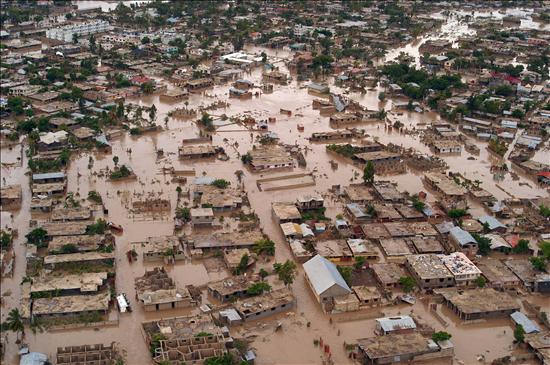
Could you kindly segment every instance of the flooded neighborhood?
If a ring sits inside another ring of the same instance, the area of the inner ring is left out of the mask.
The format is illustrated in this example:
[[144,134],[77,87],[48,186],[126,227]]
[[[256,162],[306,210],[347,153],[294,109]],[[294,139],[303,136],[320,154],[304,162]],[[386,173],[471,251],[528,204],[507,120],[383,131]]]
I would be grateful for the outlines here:
[[550,4],[546,1],[246,1],[109,1],[17,0],[0,2],[0,158],[1,162],[0,219],[0,364],[132,365],[355,364],[550,364]]

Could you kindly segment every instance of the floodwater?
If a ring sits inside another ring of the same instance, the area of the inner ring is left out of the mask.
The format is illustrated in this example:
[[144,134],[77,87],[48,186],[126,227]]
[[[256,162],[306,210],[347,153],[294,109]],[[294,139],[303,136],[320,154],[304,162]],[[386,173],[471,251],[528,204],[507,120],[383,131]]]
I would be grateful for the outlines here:
[[[183,107],[185,103],[167,104],[160,102],[158,96],[146,96],[126,101],[134,104],[157,107],[157,122],[165,130],[136,137],[125,135],[112,141],[112,154],[84,153],[73,157],[68,172],[68,190],[83,199],[92,189],[100,193],[109,212],[109,220],[122,225],[125,231],[116,240],[117,269],[116,282],[118,292],[126,292],[133,306],[134,312],[120,314],[118,327],[32,334],[28,329],[25,340],[32,350],[47,353],[53,359],[57,346],[118,342],[125,351],[127,364],[148,364],[150,359],[141,330],[141,321],[199,312],[197,308],[145,313],[134,298],[134,279],[155,266],[138,261],[131,264],[126,260],[125,252],[132,248],[132,242],[143,241],[149,236],[173,235],[173,216],[177,202],[176,183],[171,182],[171,176],[162,174],[161,167],[173,167],[177,170],[194,169],[197,175],[228,179],[234,187],[239,185],[235,171],[244,170],[242,183],[248,194],[251,207],[260,218],[262,230],[277,243],[276,262],[291,259],[292,255],[271,215],[271,203],[275,201],[293,201],[299,196],[313,191],[324,194],[334,185],[361,181],[361,170],[341,159],[337,170],[331,170],[330,160],[337,158],[326,153],[324,144],[309,143],[307,139],[313,132],[330,131],[328,117],[322,116],[310,106],[316,97],[308,93],[305,84],[294,81],[287,86],[275,85],[274,92],[246,100],[228,99],[228,85],[217,86],[203,94],[191,95],[187,106],[194,108],[221,100],[228,100],[231,106],[209,112],[216,118],[224,114],[228,116],[250,115],[258,119],[277,118],[276,123],[269,123],[269,130],[276,132],[283,143],[301,146],[304,152],[308,167],[293,170],[313,172],[316,180],[314,187],[268,192],[259,191],[255,180],[268,174],[252,173],[242,166],[239,156],[247,152],[260,132],[251,132],[238,125],[221,126],[213,136],[213,144],[225,148],[229,161],[211,160],[180,161],[176,156],[182,139],[199,136],[199,129],[193,122],[170,118],[166,125],[163,121],[168,112],[176,107]],[[242,336],[251,336],[252,346],[258,351],[258,364],[293,364],[320,363],[324,356],[312,342],[320,337],[330,346],[334,363],[350,363],[342,344],[373,335],[374,321],[369,319],[341,322],[322,312],[307,285],[301,268],[292,287],[298,303],[296,312],[278,317],[283,325],[282,331],[274,332],[274,321],[249,325],[244,329],[235,330]],[[20,237],[15,241],[16,261],[14,277],[2,281],[2,322],[10,309],[18,306],[21,279],[24,275],[25,260],[24,235],[29,229],[30,192],[26,172],[27,159],[18,146],[11,150],[2,150],[2,162],[15,162],[22,157],[22,167],[2,167],[2,176],[8,184],[21,183],[23,190],[23,206],[13,214],[1,212],[2,226],[17,227]],[[512,353],[512,327],[507,320],[493,320],[473,325],[460,324],[456,317],[443,308],[438,308],[440,315],[449,325],[444,329],[451,333],[456,347],[455,357],[468,364],[475,363],[477,354],[484,354],[488,360]],[[443,157],[453,172],[459,172],[468,178],[482,180],[481,186],[499,198],[549,196],[535,182],[520,174],[516,181],[509,175],[497,183],[490,172],[491,165],[500,161],[485,150],[486,143],[479,141],[480,155],[474,156],[465,151],[459,156]],[[188,260],[167,268],[179,287],[191,284],[199,286],[224,277],[226,272],[208,272],[200,261]],[[383,122],[360,125],[372,139],[413,148],[421,153],[430,154],[428,147],[421,143],[418,136],[386,129]],[[130,201],[141,199],[147,195],[171,200],[171,213],[160,219],[134,219],[126,209]],[[444,328],[429,311],[425,303],[418,301],[415,306],[382,307],[372,310],[387,315],[413,312],[438,329]],[[425,189],[421,181],[422,173],[411,171],[406,174],[376,178],[395,181],[401,190],[416,193]],[[130,166],[139,179],[131,181],[109,182],[100,172],[114,168],[112,156],[119,156],[119,163]],[[401,116],[393,114],[391,119],[398,119],[410,130],[439,119],[434,113],[405,113]],[[353,93],[345,95],[370,109],[391,108],[391,99],[381,104],[377,98],[380,88],[363,94]],[[17,363],[15,336],[10,332],[5,362]],[[342,211],[342,204],[327,196],[327,215],[333,218]],[[261,69],[242,75],[259,86],[261,82]],[[290,53],[280,50],[265,50],[270,57],[285,58]],[[279,113],[280,108],[292,110],[292,117],[286,117]],[[298,122],[305,127],[303,132],[297,131]],[[273,264],[257,263],[256,269]],[[434,202],[435,198],[428,190],[428,200]],[[286,68],[281,61],[276,65],[286,72]],[[163,150],[163,157],[157,158],[157,150]],[[93,160],[92,168],[88,167],[90,156]],[[203,294],[203,303],[209,299]],[[251,47],[249,51],[261,51]]]

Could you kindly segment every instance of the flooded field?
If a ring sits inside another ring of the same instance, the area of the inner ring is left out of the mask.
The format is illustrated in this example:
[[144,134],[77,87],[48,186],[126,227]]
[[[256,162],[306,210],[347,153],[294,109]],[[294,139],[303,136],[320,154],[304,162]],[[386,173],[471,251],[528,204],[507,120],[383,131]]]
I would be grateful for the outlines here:
[[[169,104],[160,100],[158,95],[127,99],[126,103],[149,107],[154,104],[157,109],[157,123],[163,130],[138,136],[123,135],[112,140],[112,154],[83,152],[73,156],[67,174],[69,191],[84,200],[92,190],[101,195],[110,220],[124,227],[124,233],[116,236],[116,291],[127,293],[135,309],[130,313],[117,313],[113,309],[111,315],[118,318],[118,326],[38,333],[26,331],[25,340],[32,350],[48,354],[54,359],[56,347],[89,343],[121,343],[128,364],[150,364],[150,356],[141,327],[143,321],[199,313],[200,309],[177,309],[160,312],[145,312],[134,297],[134,279],[157,265],[142,262],[141,256],[134,264],[127,261],[125,253],[133,247],[133,242],[145,241],[148,237],[174,234],[174,217],[178,199],[176,187],[186,185],[172,182],[172,175],[163,172],[163,168],[195,171],[195,177],[205,176],[225,179],[246,191],[252,209],[259,217],[262,230],[276,243],[275,262],[294,258],[271,212],[271,202],[294,201],[301,195],[314,192],[324,195],[328,218],[334,218],[344,210],[343,204],[328,192],[334,186],[362,182],[362,169],[326,151],[326,144],[308,141],[312,133],[330,131],[329,118],[312,109],[312,103],[318,96],[310,94],[304,84],[293,80],[288,86],[275,85],[273,92],[241,100],[228,97],[229,85],[217,85],[202,93],[190,95],[189,101]],[[297,299],[297,310],[266,322],[251,323],[237,330],[238,335],[250,339],[258,355],[257,364],[298,364],[321,363],[326,357],[314,341],[321,338],[331,349],[332,360],[338,364],[352,363],[343,345],[374,334],[374,317],[411,313],[439,330],[451,332],[455,350],[455,359],[464,364],[476,364],[481,354],[487,362],[502,356],[522,352],[513,347],[513,329],[508,319],[488,320],[473,324],[463,324],[448,308],[438,305],[437,312],[444,324],[429,309],[427,301],[418,300],[416,304],[375,308],[362,319],[324,313],[308,287],[301,266],[291,290]],[[194,121],[169,117],[168,113],[178,107],[197,108],[219,101],[228,101],[229,107],[209,111],[215,122],[223,117],[251,116],[257,120],[277,119],[269,125],[269,132],[275,132],[283,143],[300,146],[308,166],[294,168],[293,172],[313,172],[316,186],[274,191],[260,191],[255,181],[272,174],[250,172],[240,160],[264,132],[248,130],[237,124],[219,126],[213,135],[212,144],[223,148],[230,160],[224,161],[218,159],[185,161],[177,157],[183,139],[199,137],[201,131]],[[16,227],[20,236],[15,242],[16,263],[13,277],[2,280],[2,321],[6,320],[6,309],[19,306],[22,279],[25,275],[25,236],[34,217],[29,212],[31,194],[24,146],[1,150],[2,184],[22,184],[23,202],[19,212],[1,212],[2,227]],[[371,110],[386,109],[392,123],[398,120],[405,126],[399,131],[383,121],[362,123],[356,126],[365,131],[367,139],[413,149],[422,154],[433,155],[416,132],[441,118],[436,112],[392,112],[392,98],[380,102],[377,95],[385,89],[381,85],[364,93],[348,93],[334,85],[331,78],[326,80],[334,93],[341,93]],[[490,167],[504,163],[514,170],[509,162],[489,152],[486,142],[474,141],[481,153],[475,155],[465,150],[459,155],[441,156],[452,171],[472,180],[479,180],[482,187],[499,199],[549,197],[549,192],[519,170],[496,181]],[[188,258],[166,268],[179,286],[194,285],[204,288],[207,283],[230,276],[226,270],[209,271],[202,261]],[[450,17],[437,32],[387,53],[386,61],[394,59],[403,51],[419,59],[418,47],[428,39],[448,39],[452,41],[471,31],[465,23]],[[436,202],[436,197],[422,182],[424,171],[408,170],[405,174],[375,177],[395,182],[400,190],[415,194],[427,192],[427,202]],[[131,215],[128,208],[129,202],[146,197],[168,199],[172,209],[164,215]],[[114,168],[113,156],[119,156],[118,164],[130,166],[137,176],[136,180],[115,182],[109,181],[105,172]],[[291,55],[283,50],[248,47],[249,52],[266,52],[268,57],[282,60],[274,63],[283,72],[290,73],[282,61]],[[15,335],[9,332],[5,364],[17,364],[17,348]],[[241,76],[257,84],[261,84],[262,70],[258,68]],[[472,211],[482,213],[483,209],[477,202],[468,201]],[[544,308],[550,309],[550,302],[541,297],[534,297]],[[548,150],[538,152],[537,159],[548,162]],[[292,117],[280,114],[282,108],[292,111]],[[245,171],[240,183],[236,174],[237,170]],[[332,159],[338,162],[337,170],[331,167]],[[283,330],[274,330],[278,320]],[[259,262],[258,268],[273,264]],[[203,303],[208,303],[208,297],[203,294]]]

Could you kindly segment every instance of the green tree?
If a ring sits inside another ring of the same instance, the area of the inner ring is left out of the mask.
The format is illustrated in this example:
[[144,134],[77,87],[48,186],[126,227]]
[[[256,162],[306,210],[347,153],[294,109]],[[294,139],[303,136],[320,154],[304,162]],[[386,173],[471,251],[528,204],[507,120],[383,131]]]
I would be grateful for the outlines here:
[[278,274],[279,280],[283,281],[284,285],[289,285],[293,283],[296,273],[296,265],[294,261],[288,260],[284,264],[279,263],[275,263],[273,266],[276,273]]
[[548,261],[550,261],[550,241],[544,241],[539,244],[539,245],[542,256],[543,257]]
[[118,166],[119,158],[119,157],[115,155],[114,157],[113,155],[113,161],[116,168]]
[[525,239],[522,239],[518,241],[518,244],[511,250],[515,253],[525,253],[529,252],[530,248],[529,245],[529,241]]
[[271,286],[266,282],[263,281],[252,284],[247,290],[247,294],[252,296],[259,295],[265,292],[267,292],[271,290]]
[[366,259],[365,257],[361,256],[356,256],[355,259],[354,267],[356,270],[360,270],[363,266],[367,260]]
[[379,102],[380,101],[384,101],[386,96],[385,92],[380,92],[378,95]]
[[482,276],[480,276],[475,279],[475,283],[477,287],[481,288],[485,287],[486,283],[486,279]]
[[140,89],[141,87],[142,92],[146,94],[152,94],[155,88],[153,81],[149,81],[144,83],[142,83]]
[[18,309],[14,307],[8,314],[5,324],[8,330],[12,331],[16,333],[18,338],[20,332],[24,337],[24,326],[22,317]]
[[399,282],[402,286],[404,291],[408,293],[409,292],[410,292],[415,288],[416,284],[415,280],[412,277],[406,276],[402,277],[400,277]]
[[472,233],[472,236],[476,241],[478,245],[478,254],[483,255],[481,256],[486,256],[489,254],[490,250],[491,239],[488,238],[480,235],[476,233]]
[[0,248],[4,249],[8,249],[11,246],[12,242],[12,235],[9,233],[2,230],[0,232]]
[[224,179],[216,179],[210,184],[218,188],[223,189],[224,189],[230,185],[230,182]]
[[529,259],[534,269],[545,272],[546,270],[546,263],[544,258],[542,257],[530,257],[530,259]]
[[520,343],[524,342],[525,336],[525,331],[522,325],[521,324],[517,324],[514,330],[514,337],[517,342]]
[[146,36],[145,36],[141,39],[141,43],[143,44],[147,44],[150,43],[150,38]]
[[369,160],[364,168],[363,175],[363,180],[365,184],[372,184],[374,181],[375,172],[375,168],[373,162]]
[[47,245],[47,231],[40,227],[35,229],[34,229],[25,236],[29,244],[31,244],[35,245],[39,248],[46,247]]
[[255,254],[259,255],[264,254],[264,253],[269,256],[274,256],[275,252],[275,242],[269,239],[263,239],[256,241],[252,249]]
[[259,276],[260,276],[263,281],[269,274],[264,268],[261,268],[259,272]]
[[239,263],[235,269],[234,271],[235,275],[239,275],[245,272],[248,266],[249,262],[249,255],[245,253],[241,258]]
[[95,54],[97,49],[96,40],[94,34],[91,34],[89,38],[89,44],[90,52],[94,54]]
[[440,331],[432,334],[432,340],[435,342],[440,342],[448,340],[452,337],[452,335],[444,331]]

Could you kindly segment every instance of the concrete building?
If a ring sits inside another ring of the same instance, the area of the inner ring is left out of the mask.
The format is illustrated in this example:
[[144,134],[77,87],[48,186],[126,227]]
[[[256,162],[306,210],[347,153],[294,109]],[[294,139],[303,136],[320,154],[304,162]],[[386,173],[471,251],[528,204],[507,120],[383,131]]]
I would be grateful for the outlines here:
[[357,342],[358,351],[361,355],[363,364],[379,364],[408,363],[418,360],[429,359],[434,359],[448,357],[452,357],[454,353],[454,348],[450,340],[444,343],[436,344],[432,339],[417,332],[403,334],[391,334],[371,338],[359,339]]
[[190,210],[191,224],[194,226],[211,226],[213,223],[215,218],[212,208],[193,208]]
[[69,42],[73,42],[74,33],[79,38],[81,38],[93,34],[110,31],[114,28],[107,21],[101,20],[95,21],[82,23],[72,24],[65,26],[53,28],[46,30],[46,37],[48,38],[57,40],[69,43]]
[[405,270],[399,265],[395,263],[377,263],[370,265],[373,271],[375,277],[378,282],[382,288],[386,289],[390,289],[398,287],[401,283],[399,281],[401,277],[407,276]]
[[16,209],[21,206],[22,198],[22,190],[21,185],[11,185],[0,188],[0,207],[4,210]]
[[295,307],[296,301],[290,290],[286,288],[284,288],[261,295],[242,300],[235,303],[234,307],[245,322],[264,318],[268,316],[273,315],[291,310]]
[[330,304],[333,298],[338,297],[345,296],[351,293],[351,290],[333,263],[320,255],[316,255],[310,260],[303,264],[306,279],[316,298],[323,305]]
[[419,255],[412,255],[407,257],[406,264],[407,267],[417,282],[418,286],[423,289],[428,289],[449,287],[454,285],[454,278],[452,274],[445,265],[439,255],[431,254],[423,254]]
[[114,343],[109,346],[106,346],[102,344],[75,346],[58,347],[56,355],[56,365],[115,365],[121,357]]
[[135,279],[136,297],[143,305],[146,312],[154,311],[177,308],[191,307],[194,303],[188,290],[186,289],[177,288],[173,280],[169,277],[164,268],[155,268],[150,271],[145,271],[144,275]]
[[519,310],[520,307],[516,300],[507,293],[497,291],[491,288],[479,288],[475,289],[461,290],[454,288],[446,288],[442,289],[435,289],[435,293],[442,296],[447,306],[451,308],[462,320],[472,320],[484,318],[506,317]]
[[444,264],[453,275],[454,276],[455,284],[458,286],[470,286],[475,284],[475,280],[480,277],[482,273],[480,269],[468,259],[468,257],[461,252],[454,252],[448,255],[439,255]]
[[295,204],[289,203],[278,202],[276,203],[272,203],[272,214],[279,224],[283,223],[292,222],[296,222],[294,223],[300,222],[302,218],[300,213]]
[[212,282],[207,285],[207,290],[209,295],[221,302],[227,302],[232,300],[236,298],[241,298],[247,295],[247,290],[252,283],[249,279],[243,276],[235,276],[215,282]]

